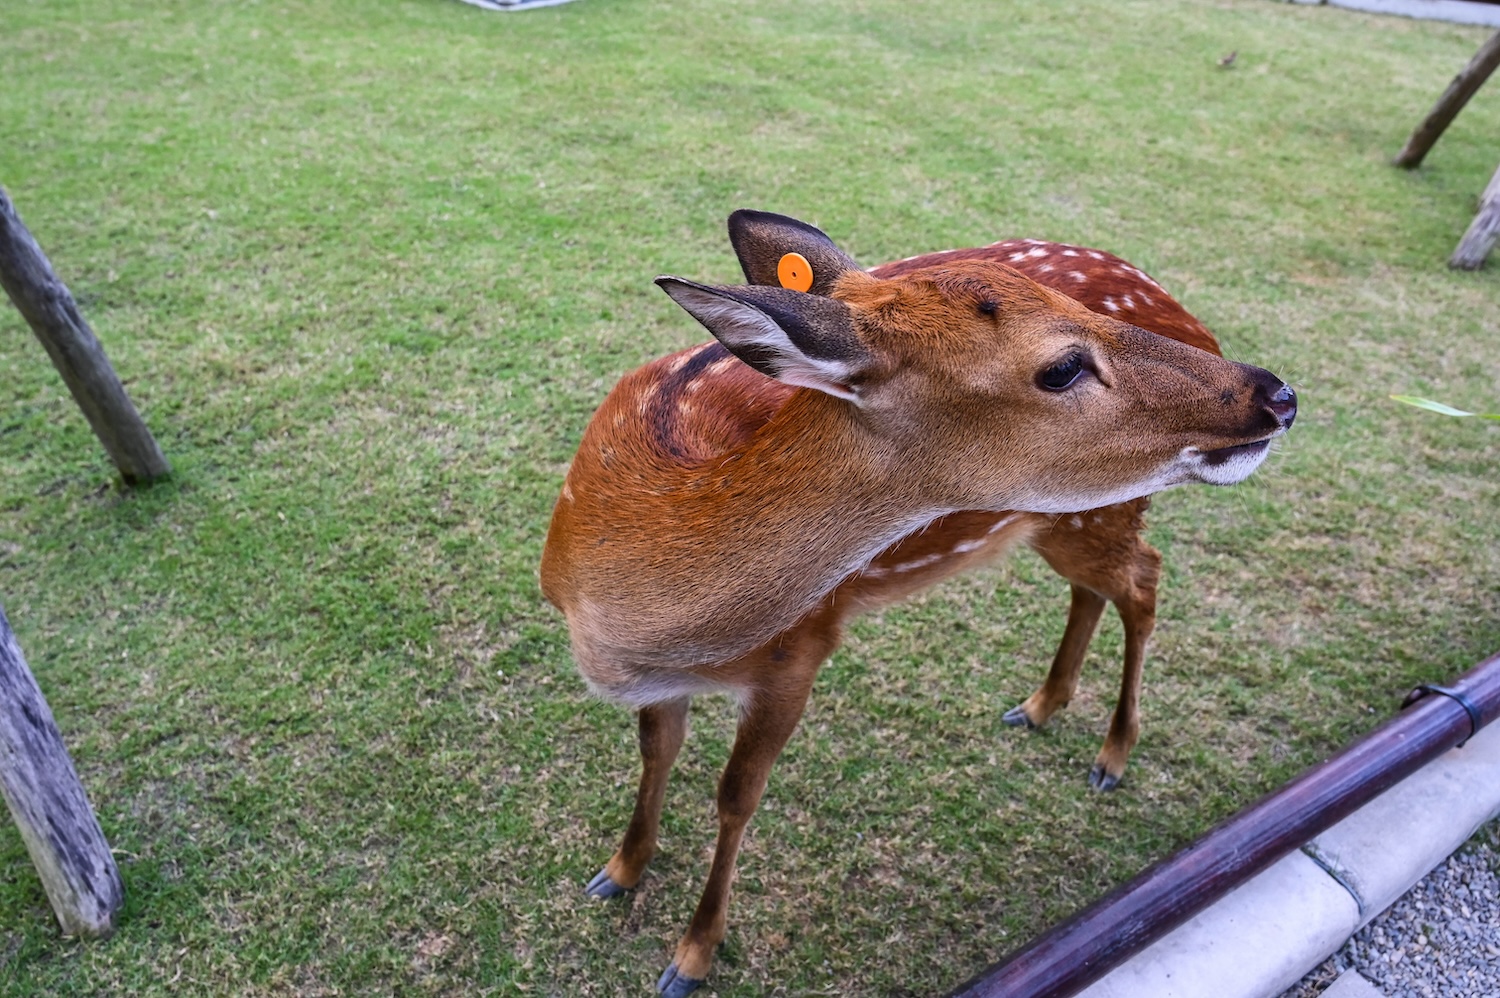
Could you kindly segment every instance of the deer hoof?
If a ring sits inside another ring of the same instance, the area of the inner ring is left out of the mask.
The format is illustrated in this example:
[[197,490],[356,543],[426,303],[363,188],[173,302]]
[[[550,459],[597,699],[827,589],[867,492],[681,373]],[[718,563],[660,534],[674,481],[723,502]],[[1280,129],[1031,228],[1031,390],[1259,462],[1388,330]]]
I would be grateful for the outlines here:
[[603,869],[586,885],[586,895],[601,898],[611,898],[624,894],[627,889],[619,885],[608,876],[607,869]]
[[1102,764],[1095,764],[1092,768],[1089,775],[1089,786],[1095,790],[1102,792],[1113,791],[1118,785],[1122,776],[1110,774]]
[[679,973],[675,961],[661,976],[656,985],[657,991],[666,998],[684,998],[695,990],[702,984],[702,980],[688,977]]
[[1031,719],[1022,705],[1018,705],[1005,713],[1002,718],[1003,723],[1012,726],[1033,729],[1039,727]]

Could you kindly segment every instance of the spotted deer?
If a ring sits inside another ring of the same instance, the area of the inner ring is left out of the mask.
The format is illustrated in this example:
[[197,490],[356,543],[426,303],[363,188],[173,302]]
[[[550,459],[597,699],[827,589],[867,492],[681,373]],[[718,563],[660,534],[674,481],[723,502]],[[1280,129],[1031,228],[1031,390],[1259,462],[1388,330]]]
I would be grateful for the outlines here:
[[[1064,634],[1044,684],[1026,700],[1002,715],[1006,724],[1038,729],[1073,698],[1085,655],[1107,600],[1115,606],[1124,630],[1124,664],[1121,689],[1104,744],[1089,773],[1089,784],[1105,792],[1117,787],[1139,733],[1139,698],[1146,645],[1154,627],[1160,554],[1141,538],[1150,495],[1125,502],[1066,516],[969,511],[942,517],[881,554],[865,573],[909,573],[933,566],[935,580],[954,573],[940,566],[954,554],[968,553],[981,533],[1007,531],[1010,539],[1028,544],[1071,585],[1071,602]],[[978,247],[924,254],[871,268],[872,276],[890,278],[961,260],[986,260],[1003,264],[1042,284],[1063,292],[1092,310],[1217,355],[1221,353],[1214,335],[1147,274],[1120,258],[1100,250],[1028,239],[1015,239]],[[779,242],[780,227],[762,224],[758,213],[742,212],[731,218],[731,241],[750,284],[779,284],[775,269],[792,250]],[[1008,545],[999,545],[991,554],[1003,552]]]
[[[1074,607],[1051,674],[1040,691],[1006,716],[1011,722],[1039,724],[1071,696],[1085,647],[1107,598],[1119,607],[1128,630],[1125,688],[1092,782],[1102,787],[1116,783],[1137,733],[1135,686],[1153,616],[1158,557],[1139,537],[1145,498],[1177,483],[1233,484],[1252,474],[1295,416],[1294,392],[1269,372],[1219,357],[1212,336],[1145,275],[1098,251],[1027,241],[915,258],[865,272],[818,229],[783,216],[741,210],[730,217],[730,237],[751,285],[728,287],[659,276],[657,284],[717,339],[650,363],[622,378],[587,426],[554,511],[540,569],[543,593],[567,618],[576,663],[592,690],[636,709],[643,766],[634,812],[618,850],[586,889],[604,898],[635,887],[654,852],[667,776],[683,742],[692,695],[726,692],[739,702],[739,723],[717,796],[719,831],[707,884],[657,991],[678,998],[699,986],[725,933],[729,889],[740,844],[773,767],[802,714],[817,670],[838,645],[849,620],[1028,542],[1073,583]],[[1157,319],[1150,333],[1125,318]]]

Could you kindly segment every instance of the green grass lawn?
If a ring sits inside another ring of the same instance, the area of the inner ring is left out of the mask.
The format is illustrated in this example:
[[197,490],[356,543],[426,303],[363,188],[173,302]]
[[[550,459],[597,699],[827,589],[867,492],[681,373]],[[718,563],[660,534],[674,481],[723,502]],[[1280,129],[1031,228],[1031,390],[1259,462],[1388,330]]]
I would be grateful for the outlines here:
[[706,335],[650,283],[659,272],[728,283],[738,277],[723,221],[738,206],[781,211],[819,224],[865,263],[1020,235],[1099,245],[1148,269],[1221,336],[1228,355],[1272,368],[1299,388],[1297,427],[1257,477],[1234,490],[1180,489],[1157,500],[1151,536],[1167,560],[1144,700],[1144,734],[1120,790],[1102,797],[1085,785],[1118,682],[1119,627],[1106,623],[1072,707],[1040,734],[1004,728],[999,717],[1040,682],[1063,624],[1067,587],[1029,554],[860,623],[824,672],[749,837],[711,994],[929,994],[959,981],[1386,717],[1415,682],[1445,680],[1500,646],[1500,428],[1389,403],[1401,391],[1488,412],[1500,405],[1500,267],[1459,275],[1444,267],[1500,154],[1500,82],[1479,93],[1415,174],[1386,163],[1486,32],[1258,0],[1038,3],[874,0],[575,4],[504,16],[445,0],[175,2],[11,0],[0,37],[0,180],[74,292],[177,471],[166,485],[125,491],[38,344],[9,305],[0,309],[0,598],[63,730],[121,865],[129,897],[118,935],[103,944],[61,940],[17,832],[0,819],[0,993],[11,994],[647,994],[695,904],[713,837],[712,789],[733,731],[729,704],[703,700],[668,800],[662,852],[639,893],[607,905],[581,895],[628,819],[636,771],[633,718],[587,696],[534,575],[552,502],[589,414],[624,370]]

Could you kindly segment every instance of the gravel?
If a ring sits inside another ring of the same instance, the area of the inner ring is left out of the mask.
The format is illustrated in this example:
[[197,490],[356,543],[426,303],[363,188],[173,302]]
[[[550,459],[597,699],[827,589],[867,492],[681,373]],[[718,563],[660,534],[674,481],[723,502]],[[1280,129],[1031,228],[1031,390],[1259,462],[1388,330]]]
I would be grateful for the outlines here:
[[1461,849],[1412,888],[1407,894],[1355,935],[1349,942],[1281,998],[1315,998],[1345,970],[1354,969],[1388,998],[1500,998],[1500,822],[1490,822]]

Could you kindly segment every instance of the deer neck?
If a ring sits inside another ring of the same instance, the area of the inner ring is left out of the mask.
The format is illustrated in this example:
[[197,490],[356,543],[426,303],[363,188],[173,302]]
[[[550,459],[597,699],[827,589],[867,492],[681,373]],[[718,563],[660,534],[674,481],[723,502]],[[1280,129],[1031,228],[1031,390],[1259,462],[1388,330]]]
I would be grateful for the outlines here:
[[744,448],[688,468],[661,469],[667,481],[643,481],[636,495],[616,497],[606,522],[581,542],[607,551],[614,544],[620,555],[590,561],[604,567],[570,602],[576,652],[582,665],[594,660],[601,667],[692,666],[731,660],[764,644],[811,612],[838,584],[900,538],[954,509],[909,484],[921,478],[910,473],[898,449],[869,430],[849,404],[811,390],[796,393]]

